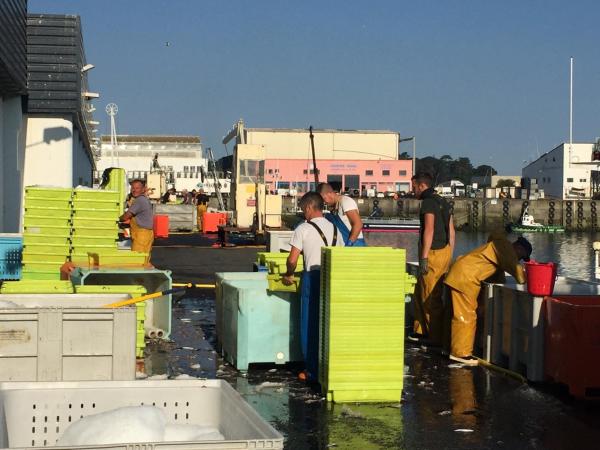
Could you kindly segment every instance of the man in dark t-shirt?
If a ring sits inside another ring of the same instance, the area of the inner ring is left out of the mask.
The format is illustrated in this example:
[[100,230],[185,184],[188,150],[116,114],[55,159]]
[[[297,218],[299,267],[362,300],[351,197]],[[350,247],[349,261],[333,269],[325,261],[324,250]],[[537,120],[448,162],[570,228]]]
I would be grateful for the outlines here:
[[450,315],[446,314],[442,300],[443,277],[448,272],[454,247],[455,231],[449,205],[446,200],[436,194],[433,188],[433,179],[431,175],[425,172],[416,174],[413,178],[413,189],[417,198],[421,200],[420,217],[420,234],[418,254],[419,258],[419,274],[415,294],[415,314],[414,333],[408,337],[412,340],[426,340],[431,346],[449,345],[449,324],[445,324],[444,317]]
[[210,199],[204,192],[201,188],[196,196],[197,220],[197,225],[199,232],[203,232],[203,217],[207,210],[208,204]]

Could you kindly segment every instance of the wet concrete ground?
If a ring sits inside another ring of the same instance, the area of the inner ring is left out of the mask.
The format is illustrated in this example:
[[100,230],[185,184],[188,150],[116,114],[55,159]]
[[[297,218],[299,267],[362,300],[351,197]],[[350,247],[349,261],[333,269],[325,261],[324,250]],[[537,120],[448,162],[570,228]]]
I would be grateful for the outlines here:
[[[316,392],[295,378],[299,367],[264,366],[252,367],[247,374],[242,374],[224,363],[214,351],[216,341],[214,295],[212,291],[196,290],[174,301],[173,310],[172,342],[148,345],[145,367],[150,374],[183,375],[226,379],[270,423],[284,435],[286,449],[506,449],[576,449],[598,448],[600,440],[600,404],[587,403],[571,399],[564,388],[553,386],[531,386],[484,368],[457,368],[446,358],[407,344],[405,356],[405,386],[402,401],[395,404],[355,404],[341,405],[328,403]],[[258,248],[206,249],[207,239],[195,237],[192,242],[205,247],[189,246],[190,237],[176,237],[158,243],[153,252],[153,261],[156,267],[173,270],[173,281],[212,282],[214,271],[250,271]]]

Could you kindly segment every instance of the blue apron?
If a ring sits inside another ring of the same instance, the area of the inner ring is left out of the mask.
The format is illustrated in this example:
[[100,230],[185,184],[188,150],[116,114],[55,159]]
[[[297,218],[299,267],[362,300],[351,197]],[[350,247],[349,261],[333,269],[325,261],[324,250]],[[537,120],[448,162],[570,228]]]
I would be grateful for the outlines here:
[[326,213],[324,217],[334,225],[338,229],[342,236],[345,246],[365,247],[367,246],[365,240],[362,238],[358,238],[356,241],[352,242],[349,239],[350,235],[350,231],[338,214],[330,213]]
[[303,271],[301,281],[301,297],[300,326],[301,345],[309,381],[318,381],[319,353],[319,332],[320,300],[320,270],[318,270]]

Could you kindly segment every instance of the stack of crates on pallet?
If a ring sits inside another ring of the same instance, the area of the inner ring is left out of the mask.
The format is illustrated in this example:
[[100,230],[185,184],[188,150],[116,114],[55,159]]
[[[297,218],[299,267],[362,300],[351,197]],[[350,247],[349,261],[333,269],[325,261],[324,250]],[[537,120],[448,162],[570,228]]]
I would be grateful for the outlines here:
[[88,265],[88,252],[100,253],[106,251],[117,251],[118,227],[118,219],[122,212],[120,193],[117,191],[101,190],[85,188],[76,188],[73,194],[73,222],[71,242],[72,243],[71,258],[74,263]]
[[[133,298],[142,296],[148,293],[144,286],[136,285],[76,285],[74,288],[76,294],[128,294]],[[144,355],[145,341],[145,328],[144,330],[146,302],[140,302],[135,304],[136,308],[136,318],[137,322],[136,333],[136,357],[141,359]]]
[[21,277],[22,251],[22,235],[11,233],[2,233],[0,236],[0,280],[19,280]]
[[319,378],[322,389],[328,400],[336,402],[400,402],[403,384],[404,362],[404,328],[405,296],[412,287],[412,277],[405,272],[406,264],[405,250],[379,247],[338,247],[322,249]]
[[22,280],[60,280],[60,268],[69,258],[71,223],[71,216],[72,188],[52,188],[33,186],[25,187],[25,208],[24,221],[22,269]]

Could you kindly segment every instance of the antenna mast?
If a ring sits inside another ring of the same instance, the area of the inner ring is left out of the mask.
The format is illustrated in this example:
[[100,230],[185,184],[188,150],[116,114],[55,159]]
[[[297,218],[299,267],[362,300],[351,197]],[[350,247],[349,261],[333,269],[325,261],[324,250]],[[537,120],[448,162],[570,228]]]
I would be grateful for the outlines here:
[[114,166],[114,158],[116,152],[117,158],[117,167],[119,164],[117,145],[117,138],[115,118],[118,112],[118,106],[114,103],[110,103],[105,108],[106,112],[110,118],[111,131],[110,132],[112,150],[111,155],[111,165]]

